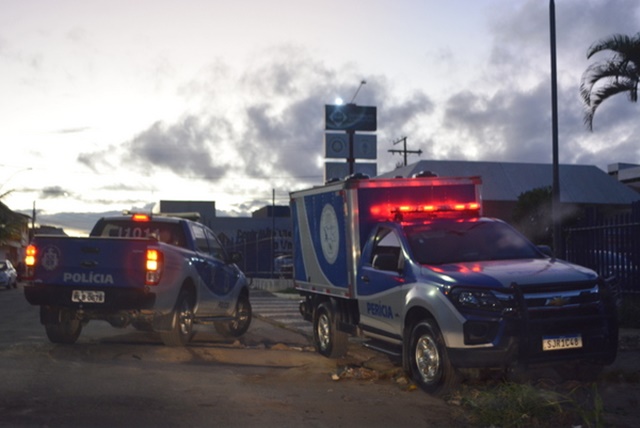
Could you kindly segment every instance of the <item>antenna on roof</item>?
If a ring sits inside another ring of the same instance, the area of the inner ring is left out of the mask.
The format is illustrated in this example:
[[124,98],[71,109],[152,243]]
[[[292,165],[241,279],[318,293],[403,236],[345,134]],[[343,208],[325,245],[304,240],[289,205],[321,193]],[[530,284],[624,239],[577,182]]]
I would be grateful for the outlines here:
[[363,85],[367,84],[365,80],[362,80],[359,85],[350,102],[350,104],[353,104],[355,100],[355,99]]

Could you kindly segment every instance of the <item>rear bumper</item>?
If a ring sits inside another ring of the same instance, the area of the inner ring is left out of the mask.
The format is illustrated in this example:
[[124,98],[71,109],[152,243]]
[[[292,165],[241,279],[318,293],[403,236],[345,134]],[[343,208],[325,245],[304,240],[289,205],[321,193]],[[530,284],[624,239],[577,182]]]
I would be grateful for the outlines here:
[[[112,311],[153,309],[156,302],[156,294],[150,291],[148,287],[134,288],[100,287],[79,287],[48,285],[40,285],[27,282],[24,286],[24,296],[31,305],[50,306],[79,310],[89,310]],[[104,303],[87,303],[73,302],[71,297],[74,289],[101,291],[105,292],[105,299]]]

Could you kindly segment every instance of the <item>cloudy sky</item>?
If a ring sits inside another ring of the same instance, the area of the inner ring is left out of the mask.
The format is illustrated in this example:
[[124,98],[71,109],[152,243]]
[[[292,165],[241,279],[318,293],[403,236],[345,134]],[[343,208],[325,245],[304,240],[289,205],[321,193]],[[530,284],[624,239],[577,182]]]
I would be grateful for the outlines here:
[[[354,102],[377,107],[378,173],[391,171],[402,158],[389,152],[397,138],[406,136],[409,150],[422,150],[422,156],[409,156],[409,163],[424,159],[479,160],[546,163],[552,162],[549,15],[548,0],[235,0],[56,0],[0,0],[0,142],[0,195],[9,208],[30,214],[35,201],[39,222],[86,230],[102,212],[150,208],[160,200],[214,200],[219,216],[243,216],[271,202],[274,188],[277,204],[288,204],[288,192],[322,183],[324,160],[324,106],[339,97],[349,102],[365,79]],[[590,63],[585,54],[591,43],[615,33],[634,35],[640,30],[640,3],[636,0],[555,0],[557,43],[560,163],[595,165],[603,169],[615,162],[640,163],[640,109],[621,95],[605,102],[596,113],[593,133],[585,128],[579,92],[580,77]]]

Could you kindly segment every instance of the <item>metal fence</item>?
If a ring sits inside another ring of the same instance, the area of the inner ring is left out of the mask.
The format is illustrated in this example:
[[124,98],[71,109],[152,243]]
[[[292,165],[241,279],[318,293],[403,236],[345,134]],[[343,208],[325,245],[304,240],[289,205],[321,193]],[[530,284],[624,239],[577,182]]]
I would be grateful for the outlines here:
[[623,294],[640,293],[640,201],[633,204],[630,212],[606,218],[593,212],[588,212],[586,217],[581,224],[565,230],[565,252],[564,259],[591,268],[606,278],[615,277],[615,282]]

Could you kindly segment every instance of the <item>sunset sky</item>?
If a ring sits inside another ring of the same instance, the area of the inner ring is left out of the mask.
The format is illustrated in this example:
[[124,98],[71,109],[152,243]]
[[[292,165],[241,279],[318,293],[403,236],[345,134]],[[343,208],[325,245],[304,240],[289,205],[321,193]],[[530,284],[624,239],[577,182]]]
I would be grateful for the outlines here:
[[[0,138],[3,155],[0,159],[0,194],[12,191],[1,200],[13,210],[30,214],[35,202],[38,222],[86,231],[103,212],[151,208],[160,200],[215,200],[219,216],[243,216],[271,202],[274,188],[277,204],[287,204],[289,192],[322,183],[324,158],[324,106],[340,98],[350,101],[362,80],[366,81],[356,96],[355,104],[377,107],[377,172],[391,171],[402,158],[388,152],[396,139],[406,136],[409,150],[422,150],[422,156],[409,156],[409,163],[424,159],[481,160],[551,163],[551,114],[549,0],[332,0],[318,1],[296,0],[182,0],[92,1],[0,0]],[[614,162],[640,163],[640,109],[622,95],[605,102],[596,113],[593,133],[585,128],[579,92],[580,77],[589,64],[605,55],[587,61],[586,52],[591,43],[615,33],[633,35],[640,31],[640,2],[633,0],[556,0],[560,163],[596,165],[604,170]]]

